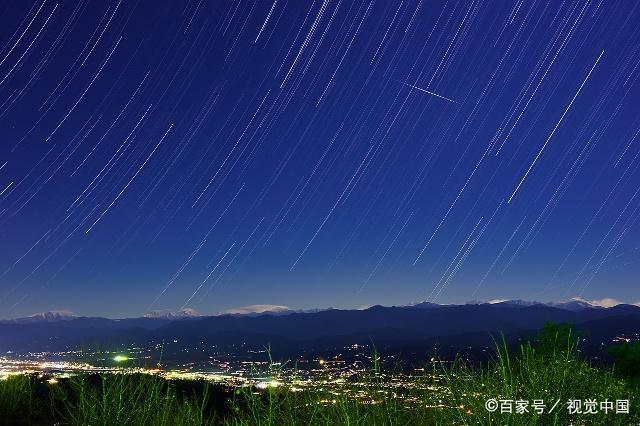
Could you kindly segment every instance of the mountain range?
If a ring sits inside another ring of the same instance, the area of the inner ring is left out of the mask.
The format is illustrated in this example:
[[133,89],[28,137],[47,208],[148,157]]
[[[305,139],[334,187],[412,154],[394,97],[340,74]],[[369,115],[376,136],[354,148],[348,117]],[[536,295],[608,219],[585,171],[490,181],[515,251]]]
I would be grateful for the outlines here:
[[500,333],[512,342],[536,332],[547,322],[572,323],[587,334],[586,343],[596,347],[619,336],[640,336],[640,306],[622,304],[611,307],[594,306],[583,299],[557,303],[544,303],[510,300],[460,305],[442,305],[426,302],[403,306],[375,306],[358,310],[325,309],[306,312],[281,309],[274,311],[229,313],[211,316],[202,316],[193,311],[170,313],[155,313],[138,318],[116,319],[79,317],[65,311],[39,314],[25,318],[0,321],[0,352],[26,352],[61,351],[81,347],[126,347],[164,342],[179,342],[173,349],[178,352],[185,348],[219,346],[225,345],[263,348],[268,345],[277,352],[293,354],[303,351],[323,351],[343,347],[355,343],[373,343],[381,349],[426,351],[434,347],[447,348],[453,351],[474,346],[478,348],[489,346]]

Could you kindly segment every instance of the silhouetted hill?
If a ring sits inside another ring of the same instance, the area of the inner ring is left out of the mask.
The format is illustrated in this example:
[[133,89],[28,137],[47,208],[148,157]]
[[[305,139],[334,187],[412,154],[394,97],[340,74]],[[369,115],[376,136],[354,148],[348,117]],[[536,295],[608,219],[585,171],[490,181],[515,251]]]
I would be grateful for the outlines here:
[[103,318],[67,317],[58,320],[49,316],[46,321],[22,320],[4,321],[0,323],[0,351],[57,351],[80,346],[105,347],[113,345],[145,344],[150,342],[179,340],[181,347],[188,348],[197,345],[252,345],[261,347],[269,343],[272,348],[295,352],[298,348],[321,350],[364,341],[392,347],[418,347],[442,344],[463,347],[473,344],[490,343],[492,336],[502,333],[507,336],[514,336],[540,328],[547,322],[569,322],[589,331],[593,339],[609,339],[620,333],[640,333],[640,306],[620,305],[611,308],[579,307],[571,306],[567,309],[541,304],[495,303],[493,304],[435,305],[396,307],[374,306],[364,310],[330,310],[302,313],[250,315],[226,315],[177,319],[165,318],[137,318],[116,320]]

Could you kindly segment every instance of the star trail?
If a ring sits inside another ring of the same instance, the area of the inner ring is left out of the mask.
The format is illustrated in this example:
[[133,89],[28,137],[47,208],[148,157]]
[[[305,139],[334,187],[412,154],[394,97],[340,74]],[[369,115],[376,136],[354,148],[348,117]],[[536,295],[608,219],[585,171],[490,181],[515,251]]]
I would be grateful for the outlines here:
[[625,1],[442,1],[320,0],[148,1],[2,1],[0,16],[0,318],[14,317],[51,309],[67,309],[84,315],[135,316],[153,309],[192,309],[209,314],[238,306],[270,304],[307,308],[403,304],[424,300],[446,304],[500,298],[548,300],[609,297],[636,303],[640,258],[640,3]]

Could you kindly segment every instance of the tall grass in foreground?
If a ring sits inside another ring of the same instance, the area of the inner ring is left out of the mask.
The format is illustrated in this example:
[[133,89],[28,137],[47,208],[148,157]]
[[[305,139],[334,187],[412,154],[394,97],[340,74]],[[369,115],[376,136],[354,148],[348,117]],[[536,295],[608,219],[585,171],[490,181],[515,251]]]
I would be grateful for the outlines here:
[[90,425],[94,426],[127,425],[202,425],[212,423],[211,413],[207,413],[205,409],[209,401],[209,387],[204,387],[204,391],[198,395],[188,396],[179,395],[174,386],[159,377],[139,375],[109,374],[97,376],[77,376],[69,379],[67,386],[55,386],[52,395],[52,405],[55,415],[71,425]]
[[107,426],[150,425],[165,426],[215,425],[215,412],[209,405],[209,386],[203,386],[202,391],[191,395],[180,394],[172,383],[158,377],[147,375],[106,374],[102,375],[80,375],[57,381],[43,382],[34,376],[14,375],[0,381],[0,425],[32,425]]
[[38,393],[37,384],[27,377],[21,376],[13,376],[0,381],[0,424],[3,420],[14,419],[19,419],[26,424],[36,424],[44,418],[43,413],[45,412],[45,402],[38,398]]
[[[368,373],[350,381],[343,381],[327,376],[326,381],[316,382],[312,387],[278,386],[265,389],[241,388],[232,393],[213,393],[208,386],[197,387],[198,391],[179,391],[177,384],[153,376],[116,374],[79,376],[49,384],[34,377],[18,376],[0,380],[0,424],[123,425],[312,425],[380,425],[461,424],[541,425],[640,424],[640,389],[637,381],[630,381],[616,375],[613,369],[596,368],[580,357],[574,340],[557,340],[551,345],[522,345],[518,351],[509,352],[504,344],[498,345],[493,359],[481,366],[474,366],[458,360],[451,364],[434,363],[433,370],[419,376],[399,380],[394,371],[384,371],[375,360]],[[623,399],[630,399],[630,414],[568,414],[566,404],[567,399],[593,399],[597,401]],[[543,400],[546,406],[545,413],[537,414],[530,405],[527,413],[502,414],[485,410],[485,403],[489,398],[508,400]],[[559,400],[554,412],[547,411]]]
[[[555,345],[550,352],[527,344],[521,346],[518,353],[510,353],[504,345],[498,347],[495,359],[482,368],[469,368],[459,361],[451,369],[444,371],[446,387],[450,392],[452,402],[460,408],[452,419],[461,424],[468,422],[484,424],[548,424],[563,425],[618,424],[623,425],[640,424],[640,417],[637,405],[640,401],[640,390],[636,384],[615,375],[613,368],[607,369],[596,368],[587,361],[580,358],[574,343],[568,342],[565,347]],[[576,413],[570,415],[566,403],[570,400],[594,400],[598,402],[597,414]],[[514,401],[513,413],[488,412],[484,404],[489,398]],[[630,399],[630,414],[615,414],[616,399]],[[514,413],[516,400],[529,401],[528,411],[521,414]],[[599,401],[611,400],[614,408],[607,414],[600,410]],[[537,413],[532,406],[534,400],[541,400],[545,406],[542,414]]]
[[[376,366],[357,383],[348,383],[338,392],[336,387],[329,386],[295,392],[275,387],[262,394],[245,388],[235,404],[235,415],[225,420],[230,425],[337,424],[353,425],[476,424],[525,425],[537,424],[544,425],[623,425],[640,424],[640,388],[637,382],[617,376],[612,368],[596,368],[579,355],[576,337],[566,333],[548,333],[540,344],[522,344],[518,351],[510,352],[504,342],[496,345],[496,353],[492,360],[481,366],[470,365],[459,359],[451,365],[435,363],[431,374],[412,378],[408,387],[391,386],[393,376],[385,375]],[[605,414],[598,405],[596,414],[579,413],[569,414],[567,404],[569,400],[611,401],[614,409]],[[512,400],[513,413],[490,412],[484,407],[487,399]],[[630,400],[630,414],[615,414],[616,399]],[[516,413],[515,404],[517,400],[528,401],[527,412]],[[533,407],[534,400],[541,400],[545,410],[539,414]]]

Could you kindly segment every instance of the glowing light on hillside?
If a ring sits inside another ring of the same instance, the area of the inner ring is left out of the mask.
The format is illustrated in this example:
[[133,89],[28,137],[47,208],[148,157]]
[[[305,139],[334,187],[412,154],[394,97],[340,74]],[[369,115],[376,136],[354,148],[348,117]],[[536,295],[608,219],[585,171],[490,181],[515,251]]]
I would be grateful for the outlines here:
[[277,380],[272,380],[268,381],[258,382],[255,386],[259,389],[275,388],[281,386],[282,384],[283,383]]

